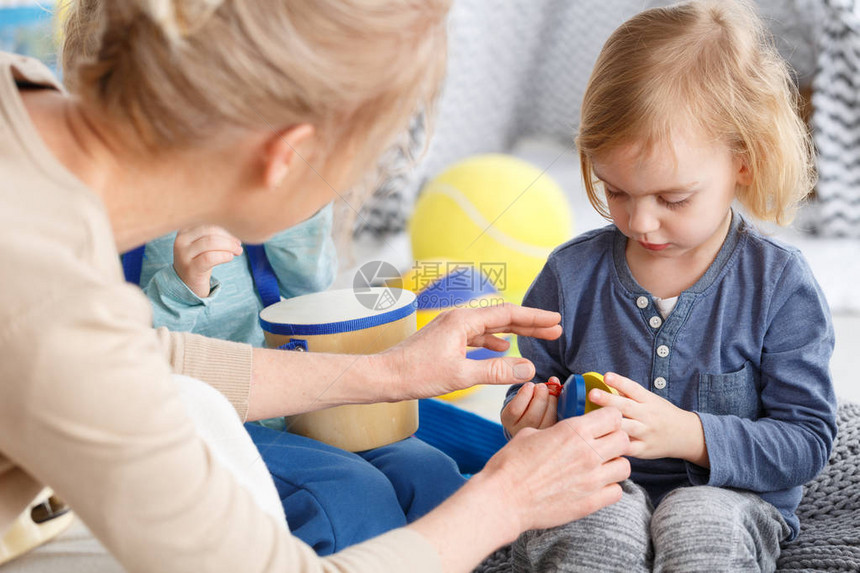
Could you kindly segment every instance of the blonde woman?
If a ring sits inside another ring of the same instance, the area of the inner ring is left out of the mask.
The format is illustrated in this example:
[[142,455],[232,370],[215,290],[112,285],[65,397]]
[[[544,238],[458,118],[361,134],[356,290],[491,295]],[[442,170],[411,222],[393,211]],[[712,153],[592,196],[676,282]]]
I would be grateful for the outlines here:
[[[724,0],[688,2],[642,12],[616,30],[602,49],[585,94],[577,140],[588,198],[614,224],[576,238],[555,250],[525,298],[525,305],[561,312],[565,334],[560,341],[520,340],[521,353],[535,362],[540,380],[593,370],[606,373],[605,382],[622,393],[620,397],[594,389],[589,397],[598,405],[620,408],[631,443],[632,480],[625,483],[621,502],[563,528],[526,534],[514,545],[516,571],[543,571],[547,562],[563,562],[566,571],[773,571],[783,543],[799,535],[797,509],[803,486],[826,465],[836,432],[836,404],[828,368],[834,342],[828,304],[799,251],[759,233],[749,219],[786,223],[813,184],[809,136],[795,109],[796,93],[786,66],[771,44],[758,17],[744,1]],[[511,391],[501,419],[510,432],[555,423],[555,402],[542,384]]]
[[[387,1],[113,0],[83,6],[86,12],[104,10],[103,26],[91,37],[95,56],[66,71],[80,96],[69,97],[41,64],[16,55],[0,55],[0,269],[0,520],[3,538],[45,484],[71,507],[99,543],[81,525],[4,566],[4,571],[240,571],[468,571],[484,556],[526,529],[548,527],[575,519],[617,500],[630,465],[621,457],[629,444],[615,408],[543,431],[523,432],[445,503],[418,521],[323,559],[288,533],[274,488],[239,422],[344,404],[433,396],[477,383],[512,383],[533,378],[533,364],[518,357],[476,362],[465,359],[466,346],[505,347],[493,334],[505,331],[551,339],[560,336],[557,314],[512,306],[448,313],[401,345],[381,355],[363,357],[279,352],[150,328],[151,312],[143,293],[123,281],[117,253],[179,228],[206,223],[222,226],[242,241],[259,242],[315,213],[365,173],[419,105],[429,109],[443,71],[447,1]],[[320,380],[336,381],[322,397],[316,390]]]

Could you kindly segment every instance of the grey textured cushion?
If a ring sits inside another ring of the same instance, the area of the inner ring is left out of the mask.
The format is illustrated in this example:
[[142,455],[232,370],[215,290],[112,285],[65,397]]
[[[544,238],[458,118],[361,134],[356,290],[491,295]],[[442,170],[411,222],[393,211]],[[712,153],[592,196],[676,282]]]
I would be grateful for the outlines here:
[[[454,1],[449,19],[448,70],[427,153],[409,175],[401,174],[383,184],[363,206],[358,233],[369,232],[378,236],[402,232],[422,184],[459,160],[479,153],[509,152],[517,142],[527,138],[544,139],[571,146],[579,118],[579,109],[591,70],[606,39],[624,21],[645,8],[672,4],[670,0],[467,0]],[[822,24],[821,0],[757,0],[758,9],[776,37],[778,47],[795,69],[800,81],[809,83],[815,68],[817,41]],[[417,148],[423,144],[423,137],[413,137]]]

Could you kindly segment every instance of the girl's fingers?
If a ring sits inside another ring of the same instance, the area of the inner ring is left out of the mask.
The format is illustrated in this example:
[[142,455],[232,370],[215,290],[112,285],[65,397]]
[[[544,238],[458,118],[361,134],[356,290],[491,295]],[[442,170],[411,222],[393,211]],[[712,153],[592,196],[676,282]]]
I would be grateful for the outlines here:
[[604,376],[604,382],[617,390],[624,396],[626,396],[638,402],[643,402],[647,400],[651,394],[649,391],[633,380],[612,372],[607,372]]
[[506,418],[509,424],[515,424],[519,422],[531,401],[534,391],[534,383],[528,382],[522,386],[514,397],[503,410],[502,414],[502,418]]
[[536,428],[540,428],[546,408],[546,404],[548,397],[548,392],[544,384],[535,384],[532,398],[526,410],[518,422],[518,425]]
[[549,427],[555,424],[557,420],[557,398],[554,396],[548,393],[546,404],[541,422],[539,428],[544,428]]
[[600,389],[593,389],[588,395],[588,399],[595,404],[603,407],[608,406],[614,407],[619,409],[625,418],[635,418],[635,409],[637,402],[623,396],[615,395]]

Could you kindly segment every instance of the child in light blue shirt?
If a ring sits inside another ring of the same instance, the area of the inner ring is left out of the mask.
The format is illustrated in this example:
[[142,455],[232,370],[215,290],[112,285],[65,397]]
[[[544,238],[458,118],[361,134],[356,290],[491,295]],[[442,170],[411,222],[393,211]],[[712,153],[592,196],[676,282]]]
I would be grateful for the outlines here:
[[[140,282],[152,302],[155,325],[263,347],[264,339],[258,316],[263,307],[284,298],[325,290],[333,281],[338,263],[332,237],[332,205],[327,206],[307,220],[274,236],[263,245],[243,245],[221,228],[204,226],[173,233],[147,244],[138,269],[124,259],[127,275],[139,274]],[[245,425],[266,464],[281,498],[291,532],[325,556],[418,519],[456,491],[465,481],[451,457],[413,437],[369,451],[351,453],[287,431],[282,417]],[[259,257],[266,259],[265,267],[276,278],[276,292],[271,292],[271,284],[260,270]]]
[[[139,282],[152,303],[154,324],[176,331],[188,331],[216,338],[248,343],[256,347],[265,347],[263,333],[259,325],[258,316],[264,305],[255,287],[247,256],[237,240],[216,231],[213,233],[195,233],[196,240],[219,240],[227,244],[215,253],[225,253],[224,262],[210,268],[211,276],[203,281],[206,292],[197,293],[181,279],[174,264],[174,247],[177,233],[169,234],[147,244]],[[337,254],[332,238],[332,205],[330,204],[309,219],[272,237],[263,247],[277,278],[281,297],[288,298],[325,290],[332,284],[337,270]]]

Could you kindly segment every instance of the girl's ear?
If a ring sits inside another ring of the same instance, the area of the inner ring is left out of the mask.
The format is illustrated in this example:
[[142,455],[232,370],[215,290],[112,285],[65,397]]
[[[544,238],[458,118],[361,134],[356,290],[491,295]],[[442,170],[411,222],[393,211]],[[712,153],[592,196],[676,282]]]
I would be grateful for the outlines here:
[[266,141],[264,145],[265,149],[263,177],[264,186],[268,189],[276,189],[281,185],[295,166],[305,162],[305,157],[296,150],[301,149],[306,153],[310,152],[308,144],[313,140],[315,133],[314,127],[310,124],[305,123],[290,127],[273,133]]
[[737,171],[737,183],[744,186],[750,186],[753,181],[753,176],[747,158],[742,156],[736,156],[735,160]]

